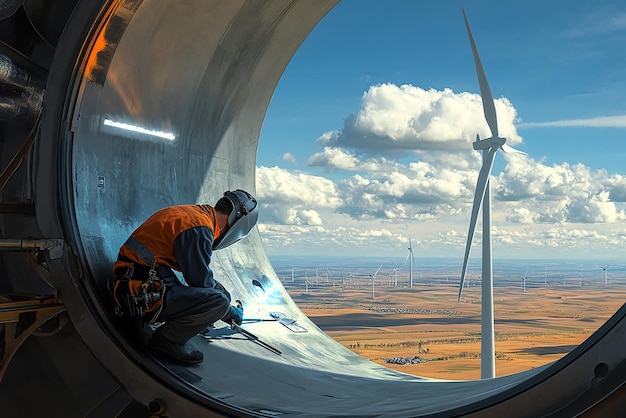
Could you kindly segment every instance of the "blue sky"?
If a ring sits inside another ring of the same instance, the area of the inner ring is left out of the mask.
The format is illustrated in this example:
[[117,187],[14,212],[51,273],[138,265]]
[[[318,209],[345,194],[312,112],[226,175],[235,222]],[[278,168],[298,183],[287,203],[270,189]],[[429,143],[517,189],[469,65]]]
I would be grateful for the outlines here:
[[[501,135],[528,156],[497,154],[492,180],[493,253],[494,257],[620,259],[626,242],[626,95],[626,5],[604,1],[551,1],[547,2],[343,0],[317,25],[295,54],[276,89],[263,126],[257,161],[257,194],[263,206],[258,225],[268,254],[403,256],[410,234],[416,256],[444,256],[462,259],[476,179],[482,157],[470,147],[475,135],[490,136],[483,114],[476,74],[461,9],[465,8],[496,104]],[[480,223],[471,256],[480,257]]]

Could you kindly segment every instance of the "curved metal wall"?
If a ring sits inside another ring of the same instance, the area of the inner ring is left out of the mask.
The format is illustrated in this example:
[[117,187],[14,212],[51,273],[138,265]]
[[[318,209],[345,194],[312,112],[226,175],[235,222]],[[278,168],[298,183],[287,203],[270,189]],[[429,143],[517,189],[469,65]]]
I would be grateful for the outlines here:
[[[138,416],[151,414],[173,416],[334,416],[515,416],[576,415],[588,410],[609,414],[625,404],[618,391],[624,384],[624,352],[626,307],[582,345],[556,364],[521,374],[474,382],[447,382],[404,375],[359,358],[325,335],[300,311],[282,287],[263,250],[261,239],[256,231],[239,244],[215,254],[214,272],[235,297],[247,301],[247,315],[264,316],[279,309],[309,330],[297,334],[276,324],[255,324],[254,332],[284,352],[280,357],[225,332],[209,342],[196,337],[207,359],[200,367],[184,368],[152,356],[112,318],[106,290],[113,259],[128,234],[155,210],[174,203],[215,202],[225,189],[242,188],[253,191],[257,146],[264,115],[278,80],[300,43],[337,1],[151,0],[52,2],[26,1],[0,23],[4,55],[13,58],[13,76],[2,80],[2,162],[5,166],[22,147],[29,151],[2,190],[2,238],[39,240],[29,249],[2,253],[1,294],[10,298],[4,337],[26,326],[37,330],[16,352],[0,385],[0,401],[11,416],[34,416],[62,410],[65,416]],[[256,279],[272,290],[272,297],[261,293],[251,282]],[[29,303],[27,316],[17,313],[17,302]],[[23,146],[34,131],[32,148]],[[15,294],[32,295],[23,301]],[[42,328],[37,321],[50,319]]]

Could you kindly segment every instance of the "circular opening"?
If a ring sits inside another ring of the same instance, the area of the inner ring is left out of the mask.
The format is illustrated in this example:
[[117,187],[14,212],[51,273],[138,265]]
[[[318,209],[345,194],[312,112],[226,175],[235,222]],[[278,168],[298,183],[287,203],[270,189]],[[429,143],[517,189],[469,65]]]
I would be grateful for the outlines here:
[[[56,183],[71,186],[49,201],[69,207],[63,217],[64,229],[56,234],[68,236],[79,261],[66,265],[57,279],[62,284],[69,313],[84,342],[129,394],[148,407],[154,398],[163,399],[171,416],[211,411],[272,414],[314,412],[324,416],[345,415],[346,410],[357,415],[449,412],[454,409],[460,416],[504,401],[524,403],[518,394],[556,375],[545,392],[575,398],[576,388],[566,393],[558,386],[558,374],[570,365],[562,362],[560,366],[483,381],[442,382],[394,372],[353,354],[321,332],[287,295],[262,246],[275,242],[297,249],[291,240],[302,231],[292,225],[281,241],[271,234],[274,225],[268,222],[261,229],[264,243],[256,233],[214,257],[214,271],[235,298],[258,303],[246,305],[246,316],[261,319],[248,327],[266,342],[282,351],[281,358],[249,339],[235,338],[231,334],[194,338],[211,357],[211,364],[191,370],[161,361],[124,341],[116,330],[108,327],[100,305],[93,303],[89,280],[71,280],[89,270],[103,289],[119,247],[137,225],[157,209],[171,204],[215,201],[225,190],[235,187],[253,190],[258,135],[276,83],[301,40],[325,13],[316,2],[268,2],[220,3],[221,8],[207,8],[205,1],[187,2],[185,13],[175,15],[163,1],[115,3],[116,11],[90,45],[80,81],[57,94],[70,115],[53,122],[55,129],[41,130],[54,141],[39,140],[38,146],[57,141],[64,152],[66,176],[56,177],[56,159],[51,159],[50,182],[41,180],[46,169],[38,169],[38,192],[53,182],[47,193],[58,191]],[[298,211],[295,205],[309,194],[294,192],[288,205],[265,195],[265,214],[279,216],[283,207],[295,206],[286,219],[305,220],[314,225],[324,218],[309,208]],[[373,207],[383,194],[360,193],[343,207],[344,213],[365,218],[373,214],[363,210],[362,202],[370,200]],[[330,244],[339,234],[349,238],[349,229],[337,229],[326,236],[321,224],[309,250],[314,253],[316,243]],[[375,266],[364,277],[374,302],[382,284],[372,279],[384,270]],[[334,210],[344,196],[328,195],[322,203]],[[424,229],[408,245],[416,252],[423,248]],[[74,55],[63,63],[66,77],[73,73]],[[408,224],[398,236],[398,245],[407,246]],[[56,77],[51,76],[46,100],[54,97]],[[461,216],[465,203],[462,198],[450,210]],[[477,306],[468,302],[473,286],[464,291],[463,307]],[[44,119],[49,122],[60,110],[49,106]],[[399,206],[383,207],[381,212],[397,216]],[[602,358],[609,366],[617,355],[609,351]],[[435,200],[432,212],[422,212],[417,218],[437,215]],[[375,229],[362,235],[370,240],[380,234]],[[476,155],[467,165],[477,169],[480,160]],[[372,406],[370,393],[377,393],[380,401]],[[309,190],[329,184],[321,178]],[[462,248],[464,239],[457,234],[456,243]],[[63,261],[50,261],[50,265],[57,268]],[[62,120],[61,139],[55,137]],[[592,372],[594,363],[580,368]],[[417,195],[431,189],[413,189]],[[417,288],[424,276],[416,275]],[[474,181],[468,178],[466,192]]]
[[[280,80],[264,122],[257,162],[257,189],[266,209],[260,215],[262,240],[281,281],[308,316],[344,346],[373,361],[407,373],[446,379],[477,379],[481,376],[482,292],[482,211],[478,216],[462,293],[457,301],[474,195],[482,162],[480,151],[471,149],[477,134],[483,139],[492,136],[484,114],[475,65],[461,8],[439,3],[388,3],[344,1],[332,10],[304,41]],[[500,376],[539,367],[565,356],[599,328],[623,304],[626,269],[623,260],[626,189],[623,164],[624,88],[623,26],[617,22],[625,11],[608,3],[580,5],[567,9],[533,2],[516,6],[475,3],[465,10],[495,103],[500,134],[508,144],[528,155],[497,152],[491,178],[491,226],[496,375]]]

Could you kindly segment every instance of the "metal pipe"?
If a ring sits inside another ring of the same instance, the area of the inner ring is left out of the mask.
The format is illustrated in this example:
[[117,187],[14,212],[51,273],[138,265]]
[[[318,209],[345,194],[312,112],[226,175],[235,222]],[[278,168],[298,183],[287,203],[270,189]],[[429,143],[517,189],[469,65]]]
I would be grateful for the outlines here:
[[50,249],[54,248],[58,246],[58,240],[40,239],[0,239],[0,251],[14,251],[29,250],[46,249]]
[[1,106],[0,119],[5,120],[9,120],[19,116],[25,116],[28,118],[34,118],[41,110],[43,101],[43,86],[44,74],[43,70],[29,60],[7,46],[0,43],[0,91],[4,99]]

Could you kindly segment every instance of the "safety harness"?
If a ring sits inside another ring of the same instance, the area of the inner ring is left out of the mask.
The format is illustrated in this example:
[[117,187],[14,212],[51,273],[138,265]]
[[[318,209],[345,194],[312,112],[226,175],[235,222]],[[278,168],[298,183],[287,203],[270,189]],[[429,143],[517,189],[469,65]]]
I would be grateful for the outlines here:
[[[147,314],[152,314],[152,318],[147,322],[151,324],[155,322],[162,310],[166,288],[165,284],[157,272],[157,260],[145,246],[133,237],[127,240],[125,244],[138,253],[143,261],[150,260],[150,267],[134,262],[133,266],[121,268],[115,272],[113,295],[115,303],[115,315],[121,317],[125,316],[143,318]],[[124,260],[131,262],[133,260]]]

